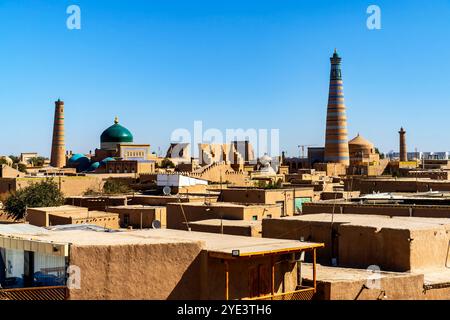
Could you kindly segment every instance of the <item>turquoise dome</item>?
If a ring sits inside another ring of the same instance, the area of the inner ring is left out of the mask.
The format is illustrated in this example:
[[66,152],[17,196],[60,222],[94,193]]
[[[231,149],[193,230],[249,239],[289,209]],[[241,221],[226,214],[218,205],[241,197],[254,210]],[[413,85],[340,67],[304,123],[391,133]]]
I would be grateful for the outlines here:
[[95,162],[91,164],[87,171],[91,172],[94,171],[100,167],[100,163],[99,162]]
[[106,165],[106,163],[111,161],[115,161],[115,159],[111,157],[110,157],[103,159],[100,163],[101,166]]
[[87,170],[90,166],[90,159],[85,156],[81,157],[75,162],[77,163],[77,167],[76,167],[78,172],[82,172]]
[[102,133],[101,138],[101,143],[132,143],[133,141],[133,136],[129,130],[119,124],[117,117],[116,118],[113,125],[108,128]]
[[75,163],[81,158],[85,157],[85,155],[79,153],[77,154],[72,155],[71,159],[70,157],[68,161],[70,162],[68,163]]

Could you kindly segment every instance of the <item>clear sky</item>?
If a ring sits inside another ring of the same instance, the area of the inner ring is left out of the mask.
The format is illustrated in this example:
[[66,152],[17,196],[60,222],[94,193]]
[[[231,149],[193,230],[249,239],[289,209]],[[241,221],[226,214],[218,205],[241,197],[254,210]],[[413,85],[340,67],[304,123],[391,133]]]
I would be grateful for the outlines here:
[[[0,0],[0,103],[2,135],[0,142],[0,155],[33,151],[49,156],[51,143],[54,101],[60,97],[66,104],[66,147],[75,152],[87,152],[98,147],[100,134],[118,115],[121,123],[133,132],[136,142],[152,144],[152,151],[167,150],[171,132],[178,128],[193,129],[194,120],[202,120],[204,128],[231,128],[280,129],[281,150],[287,150],[289,156],[298,154],[298,144],[324,145],[324,138],[329,71],[329,59],[335,46],[343,58],[344,91],[348,110],[349,139],[360,133],[385,152],[398,149],[398,130],[402,125],[407,130],[408,150],[449,151],[450,86],[450,0],[370,1],[284,0],[72,0]],[[381,8],[382,30],[369,30],[366,26],[367,6],[375,4]],[[81,30],[70,30],[66,27],[67,7],[73,3],[81,7]]]

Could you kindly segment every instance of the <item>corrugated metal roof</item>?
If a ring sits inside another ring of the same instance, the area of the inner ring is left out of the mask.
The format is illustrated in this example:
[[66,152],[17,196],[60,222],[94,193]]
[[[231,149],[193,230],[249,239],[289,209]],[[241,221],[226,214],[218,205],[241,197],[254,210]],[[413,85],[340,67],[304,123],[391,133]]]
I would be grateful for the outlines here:
[[44,228],[24,223],[19,223],[21,224],[0,224],[0,234],[29,234],[44,233],[48,233],[49,231]]

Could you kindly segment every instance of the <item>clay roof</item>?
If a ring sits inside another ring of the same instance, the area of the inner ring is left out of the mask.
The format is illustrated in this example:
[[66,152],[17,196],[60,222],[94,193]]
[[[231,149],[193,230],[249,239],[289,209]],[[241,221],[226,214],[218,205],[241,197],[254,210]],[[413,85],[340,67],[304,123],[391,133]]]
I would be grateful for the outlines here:
[[356,137],[349,141],[349,144],[353,145],[366,146],[372,148],[373,148],[374,145],[371,142],[364,138],[358,133],[358,134]]

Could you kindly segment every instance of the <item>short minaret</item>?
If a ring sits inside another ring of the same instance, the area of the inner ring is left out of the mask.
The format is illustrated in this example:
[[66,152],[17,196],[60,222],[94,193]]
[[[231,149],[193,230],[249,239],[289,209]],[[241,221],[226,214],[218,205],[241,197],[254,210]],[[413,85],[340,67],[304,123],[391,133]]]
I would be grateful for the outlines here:
[[400,155],[399,155],[401,163],[407,161],[407,157],[406,138],[406,131],[405,131],[402,126],[399,132],[400,143],[399,150]]
[[66,165],[65,148],[64,118],[64,102],[59,99],[55,103],[55,112],[54,121],[53,136],[50,166],[57,168],[61,168]]
[[329,95],[327,111],[326,129],[324,158],[325,162],[338,163],[349,165],[349,150],[347,132],[347,128],[346,107],[344,102],[343,83],[341,69],[341,59],[335,49],[333,56],[330,58],[331,64]]

